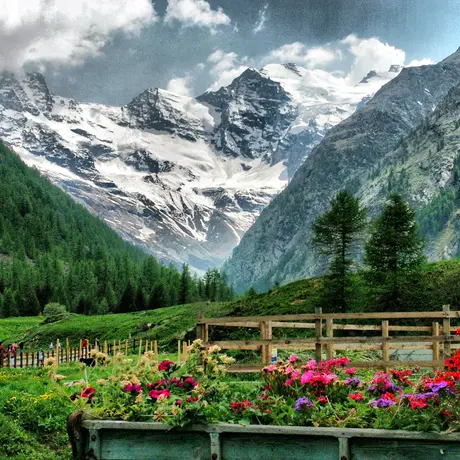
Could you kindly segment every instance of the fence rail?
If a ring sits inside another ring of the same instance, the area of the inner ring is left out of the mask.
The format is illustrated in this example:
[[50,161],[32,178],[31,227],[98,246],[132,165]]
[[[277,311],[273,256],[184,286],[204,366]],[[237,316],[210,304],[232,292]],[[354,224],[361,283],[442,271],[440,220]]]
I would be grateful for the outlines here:
[[[416,366],[442,369],[445,359],[450,358],[453,350],[460,349],[460,336],[455,335],[456,327],[451,323],[460,322],[460,311],[452,311],[449,306],[444,306],[442,311],[430,312],[349,313],[341,314],[322,313],[321,308],[317,308],[314,314],[303,314],[247,317],[207,318],[202,316],[197,319],[197,338],[201,339],[206,346],[217,345],[226,350],[252,350],[261,352],[261,364],[236,364],[229,369],[234,372],[254,372],[271,363],[273,348],[287,350],[315,350],[315,360],[332,359],[336,351],[366,350],[381,351],[381,360],[353,362],[349,366],[361,368],[382,368],[387,370],[392,366],[403,366],[409,364]],[[209,327],[231,327],[259,329],[261,338],[251,340],[223,340],[215,341],[209,340]],[[391,351],[400,351],[403,350],[432,350],[432,359],[407,361],[403,360],[391,360]],[[272,337],[275,328],[284,329],[308,329],[314,331],[314,336],[306,338],[278,339]],[[408,326],[400,323],[405,320],[419,320],[425,322],[433,320],[429,325]],[[380,324],[347,324],[348,320],[381,320]],[[335,331],[342,331],[342,335],[349,333],[370,331],[372,335],[333,336]],[[428,335],[406,335],[409,333],[428,333]]]
[[[5,351],[0,354],[0,368],[15,368],[38,367],[42,366],[45,359],[54,358],[57,364],[68,364],[74,362],[80,362],[81,359],[91,359],[91,350],[95,348],[113,358],[119,353],[125,356],[136,354],[140,357],[147,351],[151,351],[154,356],[154,360],[158,362],[158,340],[138,339],[121,340],[105,341],[97,347],[93,346],[84,347],[81,340],[79,346],[70,347],[66,339],[66,345],[57,347],[43,352],[43,354],[39,351],[17,352],[11,355]],[[177,362],[182,363],[188,360],[190,342],[180,341],[179,339],[177,351]]]

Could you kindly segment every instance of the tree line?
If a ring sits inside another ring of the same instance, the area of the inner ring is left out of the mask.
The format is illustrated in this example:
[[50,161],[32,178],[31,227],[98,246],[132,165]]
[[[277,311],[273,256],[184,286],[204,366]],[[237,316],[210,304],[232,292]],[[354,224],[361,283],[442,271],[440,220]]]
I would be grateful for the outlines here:
[[[417,231],[416,214],[398,193],[390,195],[379,217],[369,223],[364,209],[357,198],[346,191],[341,191],[331,202],[329,210],[317,218],[313,225],[313,245],[328,263],[328,272],[322,286],[319,302],[328,311],[348,312],[357,294],[357,289],[363,289],[363,283],[356,283],[357,270],[364,268],[361,274],[370,306],[383,311],[399,310],[404,308],[401,288],[419,279],[426,259],[423,252],[425,243]],[[364,251],[363,264],[359,264],[358,256]]]
[[35,170],[26,166],[17,155],[0,143],[0,316],[39,315],[47,304],[54,303],[65,305],[68,311],[83,314],[99,314],[136,311],[199,301],[229,300],[233,298],[233,290],[228,284],[226,275],[210,268],[202,278],[191,274],[190,269],[186,264],[179,269],[173,265],[165,266],[133,245],[123,240],[103,222],[74,201]]

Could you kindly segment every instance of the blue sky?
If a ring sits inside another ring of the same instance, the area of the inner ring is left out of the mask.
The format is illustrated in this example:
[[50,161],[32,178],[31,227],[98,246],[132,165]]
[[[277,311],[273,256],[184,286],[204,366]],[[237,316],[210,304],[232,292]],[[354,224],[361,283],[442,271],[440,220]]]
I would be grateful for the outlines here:
[[5,6],[0,14],[0,65],[11,70],[37,68],[44,71],[53,92],[81,100],[122,105],[146,88],[156,86],[194,95],[227,82],[246,66],[261,66],[269,62],[280,62],[285,58],[311,68],[320,68],[346,76],[354,72],[358,74],[386,64],[392,58],[408,64],[415,60],[425,62],[441,60],[460,46],[460,0],[157,0],[153,4],[148,0],[72,0],[22,0],[21,6]]

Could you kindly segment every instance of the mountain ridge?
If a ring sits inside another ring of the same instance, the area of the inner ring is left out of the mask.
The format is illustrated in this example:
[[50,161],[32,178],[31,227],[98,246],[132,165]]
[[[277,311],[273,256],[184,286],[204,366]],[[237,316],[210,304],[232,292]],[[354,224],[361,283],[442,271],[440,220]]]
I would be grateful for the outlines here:
[[381,88],[369,102],[344,121],[329,130],[324,139],[312,152],[297,171],[286,189],[272,201],[259,217],[255,224],[245,235],[224,268],[241,291],[253,285],[265,288],[277,281],[282,282],[316,274],[322,270],[309,243],[311,239],[311,225],[315,217],[327,209],[330,199],[344,187],[355,193],[361,186],[361,182],[377,163],[380,158],[396,146],[397,142],[420,124],[427,115],[432,112],[452,87],[460,81],[460,68],[457,51],[452,57],[435,65],[403,69],[399,75]]
[[17,151],[26,163],[37,168],[91,211],[102,218],[127,239],[137,244],[163,261],[176,263],[189,262],[196,271],[221,265],[274,196],[280,192],[312,149],[332,126],[348,116],[393,75],[381,75],[371,84],[344,89],[335,78],[323,83],[323,73],[292,66],[270,65],[261,70],[247,69],[228,86],[195,98],[179,95],[157,88],[148,88],[123,107],[77,102],[73,99],[52,95],[41,73],[31,73],[21,77],[5,73],[0,75],[0,137]]

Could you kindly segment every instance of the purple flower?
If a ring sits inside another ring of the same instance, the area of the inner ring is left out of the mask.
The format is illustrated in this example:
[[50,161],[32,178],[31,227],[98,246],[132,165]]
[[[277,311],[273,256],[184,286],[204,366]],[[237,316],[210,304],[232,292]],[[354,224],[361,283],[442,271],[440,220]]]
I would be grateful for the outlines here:
[[394,406],[396,404],[394,401],[387,399],[381,398],[369,404],[374,407],[385,408],[390,406]]
[[437,384],[433,384],[431,387],[431,392],[436,393],[440,392],[439,391],[448,387],[448,383],[445,381],[443,381]]
[[355,388],[353,387],[358,387],[362,384],[361,379],[360,379],[356,377],[352,377],[345,380],[345,383],[349,386]]
[[298,399],[295,404],[295,410],[297,411],[301,411],[308,407],[310,407],[314,406],[313,402],[307,398],[306,397],[302,397]]

